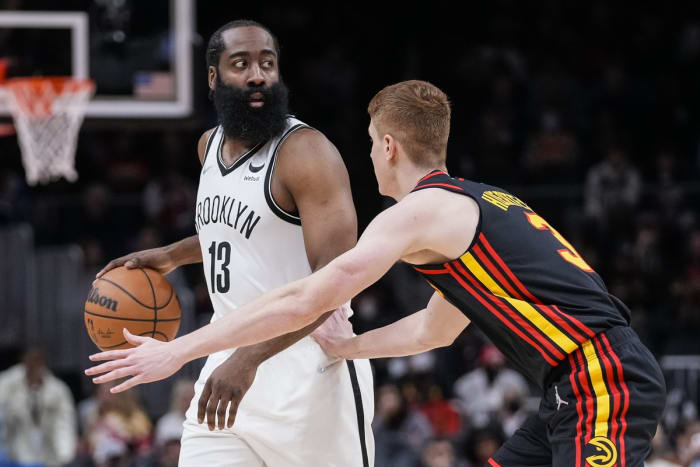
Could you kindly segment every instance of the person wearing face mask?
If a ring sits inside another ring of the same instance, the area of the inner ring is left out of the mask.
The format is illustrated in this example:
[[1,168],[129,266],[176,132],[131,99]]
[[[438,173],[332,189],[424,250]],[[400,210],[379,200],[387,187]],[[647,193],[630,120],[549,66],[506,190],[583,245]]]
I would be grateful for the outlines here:
[[515,371],[505,366],[506,362],[502,353],[492,344],[488,343],[481,347],[478,362],[478,366],[458,379],[454,386],[454,393],[459,401],[461,410],[473,428],[481,428],[489,424],[494,416],[504,407],[506,400],[517,400],[527,395],[528,388],[525,379]]

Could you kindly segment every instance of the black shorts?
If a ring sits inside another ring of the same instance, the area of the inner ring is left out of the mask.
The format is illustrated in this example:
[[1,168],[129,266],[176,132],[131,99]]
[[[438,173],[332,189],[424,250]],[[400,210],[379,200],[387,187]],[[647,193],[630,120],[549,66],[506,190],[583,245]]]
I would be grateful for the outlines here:
[[666,395],[664,378],[657,362],[630,327],[616,327],[594,337],[568,356],[568,360],[554,369],[547,382],[538,413],[526,421],[489,461],[492,466],[513,467],[540,466],[569,467],[613,467],[642,466],[650,450],[650,445],[663,411]]

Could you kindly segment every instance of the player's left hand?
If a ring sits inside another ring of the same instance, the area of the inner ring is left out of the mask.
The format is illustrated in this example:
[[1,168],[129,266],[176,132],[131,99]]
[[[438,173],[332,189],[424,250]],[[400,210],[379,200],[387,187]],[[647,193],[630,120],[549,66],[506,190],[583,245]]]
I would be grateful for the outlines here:
[[[240,402],[252,384],[258,367],[257,362],[247,356],[244,348],[235,352],[225,361],[214,370],[206,382],[198,402],[198,423],[204,423],[205,415],[210,432],[217,428],[216,420],[218,417],[218,429],[224,429],[224,423],[229,429],[233,426]],[[226,410],[230,403],[227,423],[226,421]]]
[[105,363],[86,369],[85,374],[89,376],[103,374],[93,379],[94,384],[99,384],[130,376],[132,377],[109,390],[113,393],[119,393],[137,385],[151,382],[167,378],[179,370],[185,362],[175,351],[175,346],[170,342],[164,342],[151,338],[132,335],[125,327],[123,331],[126,341],[137,347],[128,349],[107,351],[91,355],[89,360],[96,361],[106,361]]
[[355,336],[352,325],[348,319],[348,311],[345,305],[333,312],[329,318],[310,335],[322,348],[329,356],[342,358],[346,358],[344,345]]

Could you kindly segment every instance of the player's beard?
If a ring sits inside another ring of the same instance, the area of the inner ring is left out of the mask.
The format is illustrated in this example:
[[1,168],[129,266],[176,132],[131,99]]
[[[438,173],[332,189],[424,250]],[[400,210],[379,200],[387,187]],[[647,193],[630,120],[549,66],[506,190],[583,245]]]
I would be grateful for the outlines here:
[[[224,84],[217,75],[215,89],[212,95],[219,122],[222,126],[225,134],[230,138],[243,140],[252,144],[256,144],[267,140],[282,133],[288,113],[288,89],[281,80],[269,86],[251,87],[245,89]],[[255,93],[261,93],[264,98],[264,105],[258,108],[250,106],[250,96]]]

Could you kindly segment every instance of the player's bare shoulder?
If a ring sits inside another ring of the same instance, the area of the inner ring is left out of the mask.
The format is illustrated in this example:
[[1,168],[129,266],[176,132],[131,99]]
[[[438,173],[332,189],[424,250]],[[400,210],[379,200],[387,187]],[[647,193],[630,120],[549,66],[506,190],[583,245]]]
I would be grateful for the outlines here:
[[312,128],[303,128],[294,132],[285,140],[280,149],[277,164],[283,174],[291,171],[296,179],[321,175],[336,177],[347,176],[347,170],[339,152],[333,143],[321,132]]
[[353,208],[351,194],[349,176],[347,170],[338,150],[322,132],[311,128],[302,128],[291,134],[283,143],[278,154],[271,185],[273,196],[278,204],[290,212],[297,211],[298,203],[304,198],[308,200],[314,200],[313,204],[323,204],[340,196],[344,199],[343,206],[348,209]]
[[[441,189],[428,189],[414,192],[409,194],[395,206],[401,209],[401,216],[414,218],[416,224],[420,226],[421,242],[426,250],[436,252],[448,259],[458,258],[468,248],[477,232],[480,220],[480,210],[477,202],[471,197]],[[422,261],[410,261],[419,263]]]
[[197,146],[197,150],[200,164],[203,164],[205,158],[207,146],[210,139],[216,129],[216,126],[204,132],[200,137]]
[[415,212],[422,217],[425,222],[445,222],[450,218],[457,220],[456,218],[467,218],[473,221],[475,218],[478,223],[479,213],[479,207],[477,202],[471,197],[441,189],[429,189],[412,192],[408,194],[401,202],[406,210],[410,210]]

